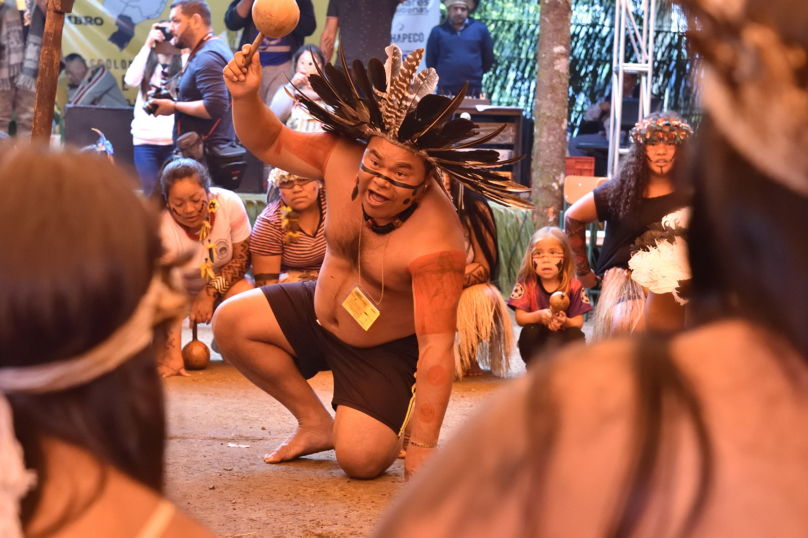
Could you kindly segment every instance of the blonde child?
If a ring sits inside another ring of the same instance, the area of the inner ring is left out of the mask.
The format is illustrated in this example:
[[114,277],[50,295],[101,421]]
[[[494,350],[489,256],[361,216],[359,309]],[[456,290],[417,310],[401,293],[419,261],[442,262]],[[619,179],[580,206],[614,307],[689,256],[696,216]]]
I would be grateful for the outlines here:
[[[567,235],[558,227],[544,227],[536,232],[532,238],[519,271],[516,284],[507,305],[515,310],[516,321],[522,328],[518,343],[520,354],[526,365],[540,350],[562,345],[572,341],[586,339],[582,331],[584,314],[592,310],[591,304],[581,283],[573,277],[575,269],[573,254]],[[554,315],[550,309],[550,296],[557,291],[564,291],[569,298],[569,308]]]

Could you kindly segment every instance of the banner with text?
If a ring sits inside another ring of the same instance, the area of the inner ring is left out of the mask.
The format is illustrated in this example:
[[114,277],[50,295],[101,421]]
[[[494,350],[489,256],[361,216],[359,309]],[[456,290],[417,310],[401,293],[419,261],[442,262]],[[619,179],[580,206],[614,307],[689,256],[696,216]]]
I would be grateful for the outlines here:
[[[419,48],[426,48],[427,41],[432,28],[440,23],[440,0],[407,0],[398,6],[392,25],[391,34],[391,42],[399,46],[404,56]],[[420,69],[426,68],[425,59],[421,64]]]
[[[170,0],[76,0],[71,14],[66,15],[63,37],[63,54],[77,53],[84,57],[90,68],[102,64],[115,76],[130,103],[134,104],[137,94],[137,88],[128,88],[123,81],[124,75],[132,60],[144,44],[152,25],[160,20],[168,19]],[[214,31],[227,38],[223,22],[227,2],[210,2]]]

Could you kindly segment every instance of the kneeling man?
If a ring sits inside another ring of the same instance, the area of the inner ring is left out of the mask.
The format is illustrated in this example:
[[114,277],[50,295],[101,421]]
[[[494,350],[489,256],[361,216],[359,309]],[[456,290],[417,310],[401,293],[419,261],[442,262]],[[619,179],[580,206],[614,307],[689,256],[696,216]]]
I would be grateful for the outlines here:
[[[411,439],[404,463],[407,477],[435,450],[451,391],[457,303],[462,289],[465,261],[462,229],[451,202],[437,178],[440,171],[496,200],[526,205],[514,192],[525,190],[488,170],[501,164],[495,151],[458,152],[490,138],[468,140],[480,132],[472,121],[451,118],[465,92],[453,99],[431,95],[438,80],[432,69],[414,75],[424,50],[415,51],[402,62],[399,48],[388,47],[388,66],[373,58],[366,68],[359,60],[341,70],[329,65],[310,81],[330,110],[299,94],[296,99],[328,129],[325,133],[299,133],[284,127],[259,98],[261,70],[257,55],[245,66],[246,45],[223,72],[233,99],[233,118],[238,138],[265,162],[299,176],[324,179],[327,204],[325,229],[327,252],[317,281],[266,286],[227,301],[216,312],[213,329],[222,354],[254,383],[282,403],[298,419],[298,429],[264,460],[271,464],[334,448],[338,463],[350,477],[375,478],[395,461],[407,422],[411,424]],[[334,372],[334,420],[305,380],[326,369]]]

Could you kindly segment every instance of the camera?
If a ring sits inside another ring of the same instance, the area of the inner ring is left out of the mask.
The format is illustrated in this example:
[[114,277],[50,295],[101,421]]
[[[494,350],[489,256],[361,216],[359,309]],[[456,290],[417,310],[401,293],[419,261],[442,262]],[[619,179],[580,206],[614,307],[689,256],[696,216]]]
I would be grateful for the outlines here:
[[173,37],[173,33],[169,30],[168,26],[158,26],[157,29],[159,29],[164,36],[165,40],[165,42],[169,42]]
[[151,102],[154,99],[166,99],[175,100],[174,96],[171,93],[164,85],[158,87],[154,87],[151,91],[147,93],[143,109],[150,115],[154,115],[157,109],[157,105]]

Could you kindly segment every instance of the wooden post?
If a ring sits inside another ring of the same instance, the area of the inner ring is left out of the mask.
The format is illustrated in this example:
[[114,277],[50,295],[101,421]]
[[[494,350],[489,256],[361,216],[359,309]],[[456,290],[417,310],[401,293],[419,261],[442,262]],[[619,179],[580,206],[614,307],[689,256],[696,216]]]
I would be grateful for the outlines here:
[[536,207],[533,218],[536,228],[551,225],[557,225],[559,212],[562,208],[562,195],[565,170],[569,75],[570,44],[571,40],[570,27],[572,8],[572,0],[540,0],[540,23],[537,62],[538,70],[534,112],[535,122],[532,175],[532,201]]
[[61,55],[61,44],[65,15],[72,12],[74,0],[48,0],[48,6],[42,44],[36,88],[35,108],[32,132],[32,139],[42,142],[49,141],[52,129],[53,115],[58,80]]

